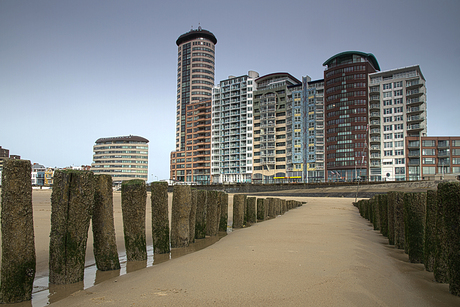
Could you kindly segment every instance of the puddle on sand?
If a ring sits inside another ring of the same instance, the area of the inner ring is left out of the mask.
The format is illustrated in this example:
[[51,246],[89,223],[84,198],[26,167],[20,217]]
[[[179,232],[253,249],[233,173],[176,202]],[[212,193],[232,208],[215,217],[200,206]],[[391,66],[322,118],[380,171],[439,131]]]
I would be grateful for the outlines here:
[[91,287],[107,280],[139,270],[148,267],[173,259],[186,255],[205,248],[213,244],[218,241],[228,233],[220,232],[218,236],[208,237],[204,239],[198,239],[187,247],[181,248],[173,248],[170,253],[153,255],[153,245],[147,247],[147,261],[127,261],[125,253],[119,255],[120,266],[120,270],[106,271],[97,270],[95,263],[89,265],[85,267],[84,276],[84,280],[77,283],[65,285],[59,285],[49,284],[48,276],[44,276],[35,278],[31,301],[12,304],[3,304],[0,306],[25,307],[42,307],[66,298],[74,293]]

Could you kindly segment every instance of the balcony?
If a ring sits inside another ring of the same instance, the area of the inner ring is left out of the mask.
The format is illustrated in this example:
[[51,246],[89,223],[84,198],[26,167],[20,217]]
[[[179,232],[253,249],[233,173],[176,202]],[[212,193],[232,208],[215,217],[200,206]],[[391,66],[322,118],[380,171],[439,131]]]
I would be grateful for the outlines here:
[[380,117],[380,112],[371,112],[370,115],[371,119],[373,117]]
[[370,123],[370,125],[380,125],[380,121],[378,120],[371,120]]
[[373,142],[380,142],[381,141],[380,137],[371,137],[370,140],[371,144]]
[[375,129],[370,129],[370,134],[380,134],[380,129],[374,128]]
[[425,129],[426,128],[426,124],[408,124],[407,126],[407,130],[410,131],[420,131]]
[[376,103],[371,103],[370,106],[371,111],[373,109],[380,109],[380,104]]
[[450,157],[450,152],[447,148],[447,150],[438,150],[438,156],[439,158],[444,157]]
[[407,107],[406,110],[407,115],[411,115],[424,112],[425,110],[426,109],[422,106],[417,106],[415,107]]
[[370,166],[373,167],[381,167],[381,165],[380,161],[371,161]]
[[371,95],[370,97],[370,101],[379,101],[380,99],[380,95]]
[[406,88],[415,88],[423,86],[423,85],[420,81],[420,79],[412,79],[414,80],[410,80],[406,81]]
[[426,119],[422,116],[418,115],[412,115],[414,116],[409,116],[408,115],[407,120],[408,124],[410,122],[420,122]]
[[380,151],[381,148],[380,145],[372,145],[371,147],[370,145],[370,150],[373,151]]
[[406,97],[406,105],[408,106],[419,105],[425,102],[424,98],[423,97],[419,97],[411,98]]
[[372,153],[370,156],[371,159],[380,159],[381,157],[380,153]]
[[424,94],[424,93],[423,89],[415,88],[417,89],[407,90],[406,93],[406,97],[410,98],[417,97],[418,97]]
[[449,148],[449,142],[444,140],[439,140],[438,142],[438,146],[437,146],[439,149],[444,148]]

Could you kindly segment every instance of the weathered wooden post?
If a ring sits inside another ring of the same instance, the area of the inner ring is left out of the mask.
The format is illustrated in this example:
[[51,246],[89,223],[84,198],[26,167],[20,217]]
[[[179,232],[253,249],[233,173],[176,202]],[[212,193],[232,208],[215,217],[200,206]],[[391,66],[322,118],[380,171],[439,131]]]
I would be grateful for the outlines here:
[[449,292],[454,295],[460,296],[460,184],[457,182],[443,182],[438,185],[438,193],[443,203],[443,212],[445,225],[448,241],[447,240],[448,250],[448,266],[449,288]]
[[387,195],[385,194],[380,194],[378,197],[379,210],[380,226],[380,230],[382,235],[386,237],[388,237],[388,212]]
[[233,197],[233,224],[232,228],[242,228],[244,225],[244,220],[245,212],[244,210],[247,196],[242,194],[235,194]]
[[120,266],[116,242],[116,237],[114,225],[113,208],[113,198],[112,177],[109,175],[95,175],[95,183],[94,206],[92,219],[93,239],[93,247],[95,260],[97,269],[103,271],[116,270],[120,269]]
[[170,239],[168,200],[168,182],[151,182],[151,215],[153,246],[154,250],[154,254],[161,254],[170,252]]
[[246,217],[247,222],[251,224],[256,223],[256,197],[247,197],[247,210],[246,215],[247,213],[247,219]]
[[285,199],[282,199],[281,202],[281,214],[283,214],[287,212],[288,211],[287,207],[287,203]]
[[395,247],[399,249],[405,249],[405,237],[404,214],[404,205],[403,200],[404,196],[404,192],[389,192],[394,193],[391,199],[394,207],[394,227],[395,243]]
[[205,190],[198,190],[197,193],[197,202],[196,217],[195,234],[195,238],[198,239],[205,238],[206,234],[207,210],[207,191]]
[[380,214],[379,208],[379,204],[378,195],[374,195],[371,200],[372,204],[372,211],[373,213],[372,222],[374,226],[374,230],[380,230],[380,217],[379,212]]
[[447,232],[444,215],[445,199],[444,201],[445,195],[444,187],[442,184],[438,184],[437,196],[436,209],[436,216],[435,220],[436,226],[436,248],[434,266],[433,270],[434,276],[436,281],[442,283],[449,283],[448,260],[448,249],[449,249]]
[[220,203],[221,211],[219,227],[219,231],[227,231],[228,219],[228,194],[223,191],[219,192]]
[[433,272],[434,262],[436,250],[436,225],[435,221],[436,217],[436,213],[437,191],[433,190],[427,190],[426,210],[425,229],[424,254],[424,265],[427,272]]
[[33,211],[32,204],[31,163],[27,160],[4,159],[2,176],[1,205],[2,256],[1,271],[1,292],[2,303],[13,303],[30,300],[32,292],[34,279],[36,270],[36,261],[34,241]]
[[266,200],[261,198],[258,198],[257,201],[257,219],[263,221],[267,219],[267,217],[265,208]]
[[121,191],[124,237],[126,253],[128,261],[143,261],[147,259],[145,222],[146,214],[146,202],[147,196],[146,189],[146,185],[143,180],[135,179],[133,180],[123,181]]
[[405,244],[406,244],[410,262],[415,263],[423,263],[424,259],[424,233],[426,209],[426,193],[405,193],[404,195],[405,239]]
[[388,222],[388,233],[389,245],[394,245],[395,243],[395,212],[396,192],[389,192],[388,194],[387,192]]
[[273,198],[267,198],[269,202],[269,209],[268,213],[270,218],[276,218],[276,200]]
[[207,198],[207,214],[206,231],[206,235],[213,236],[217,236],[218,234],[218,226],[220,221],[220,217],[218,217],[219,212],[218,208],[220,208],[219,200],[219,196],[217,191],[208,191]]
[[186,185],[175,185],[173,191],[172,215],[171,228],[171,248],[180,247],[185,247],[189,245],[190,229],[190,215],[192,204],[191,194],[191,190],[190,186]]
[[190,218],[190,222],[189,226],[190,226],[189,236],[189,240],[190,244],[195,242],[196,230],[196,219],[197,203],[197,199],[198,191],[195,189],[191,189],[191,205]]
[[84,276],[84,271],[86,248],[88,233],[94,202],[94,176],[92,172],[88,171],[64,170],[57,170],[54,174],[54,178],[53,189],[51,197],[51,205],[52,209],[51,218],[51,225],[49,255],[49,282],[53,284],[66,284],[75,283],[83,280]]

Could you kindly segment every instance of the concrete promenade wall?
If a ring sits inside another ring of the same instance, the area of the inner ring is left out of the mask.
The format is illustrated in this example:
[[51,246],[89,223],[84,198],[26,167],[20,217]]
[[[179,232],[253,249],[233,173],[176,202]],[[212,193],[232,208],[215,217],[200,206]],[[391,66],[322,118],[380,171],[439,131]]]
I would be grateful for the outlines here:
[[[358,198],[371,198],[373,195],[386,193],[387,190],[394,190],[417,189],[423,190],[430,189],[436,189],[437,185],[440,181],[408,181],[406,182],[362,182],[358,183],[338,182],[314,183],[258,184],[227,184],[205,185],[197,185],[191,187],[201,190],[208,190],[223,191],[227,193],[241,193],[248,194],[255,193],[272,192],[292,190],[312,190],[310,191],[303,191],[302,195],[296,196],[309,197],[323,197],[327,196],[332,197],[348,197],[353,198],[357,195],[354,187],[358,188]],[[343,191],[329,191],[325,192],[315,191],[317,189],[333,188],[348,187],[348,189]],[[173,186],[168,186],[168,192],[173,192]],[[374,191],[367,191],[371,189]]]

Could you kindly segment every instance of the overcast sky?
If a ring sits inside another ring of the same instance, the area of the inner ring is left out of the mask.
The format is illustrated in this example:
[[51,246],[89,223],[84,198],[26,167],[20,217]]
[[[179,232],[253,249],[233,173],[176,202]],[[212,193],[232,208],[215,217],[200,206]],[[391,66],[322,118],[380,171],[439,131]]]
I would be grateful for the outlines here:
[[70,1],[64,0],[44,1],[0,0],[0,145],[23,158],[52,167],[91,165],[94,143],[98,138],[133,134],[149,139],[149,181],[169,178],[169,154],[175,147],[175,129],[177,37],[198,25],[216,35],[216,84],[230,75],[240,76],[253,69],[263,75],[275,72],[287,72],[298,78],[308,75],[314,80],[323,78],[323,62],[335,54],[349,50],[374,53],[382,71],[419,64],[427,82],[428,136],[460,135],[460,100],[456,90],[460,88],[460,1],[456,0],[324,1],[217,1],[122,1],[110,0]]

